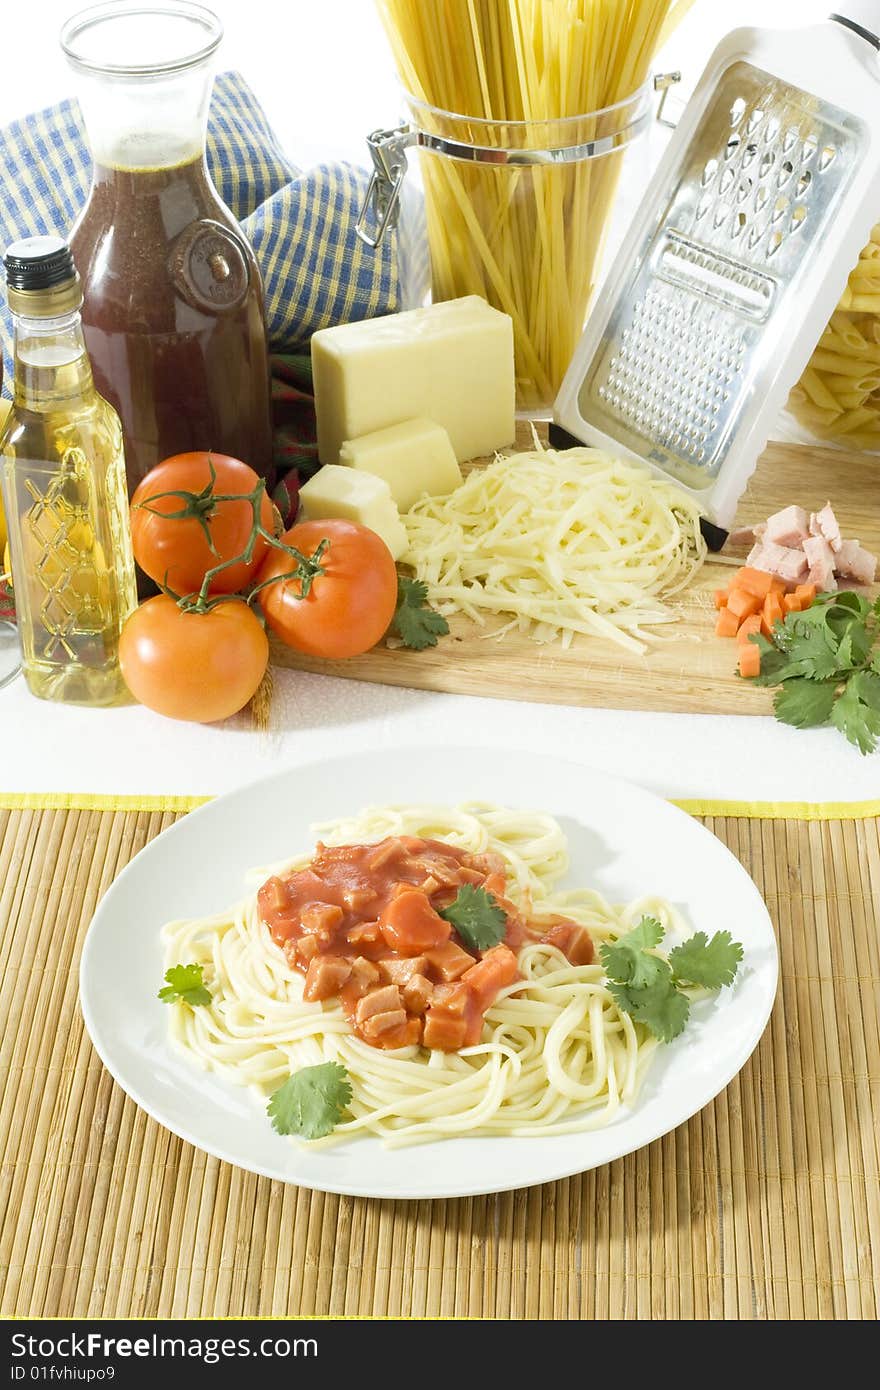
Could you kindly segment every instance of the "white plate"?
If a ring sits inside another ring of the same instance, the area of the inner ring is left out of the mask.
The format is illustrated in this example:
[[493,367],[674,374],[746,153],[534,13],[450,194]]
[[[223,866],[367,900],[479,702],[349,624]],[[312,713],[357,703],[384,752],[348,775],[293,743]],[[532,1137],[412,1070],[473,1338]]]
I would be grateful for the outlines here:
[[[715,837],[679,809],[646,792],[571,761],[496,750],[418,747],[379,751],[292,768],[224,796],[195,811],[154,840],[128,865],[104,897],[89,928],[81,964],[81,1004],[86,1025],[101,1059],[125,1091],[156,1120],[190,1143],[224,1160],[275,1179],[330,1192],[382,1198],[438,1198],[488,1193],[550,1181],[601,1165],[648,1144],[682,1123],[717,1095],[745,1063],[765,1028],[777,989],[778,959],[774,933],[761,897],[741,865]],[[191,1067],[168,1043],[166,1007],[156,998],[164,973],[159,928],[170,919],[219,911],[242,895],[248,869],[311,848],[310,824],[357,812],[368,804],[456,802],[485,799],[513,807],[550,812],[560,818],[569,840],[571,868],[566,886],[595,886],[614,902],[625,902],[650,892],[678,904],[695,930],[728,929],[744,946],[744,961],[733,987],[698,1005],[686,1030],[673,1044],[661,1047],[635,1106],[598,1131],[544,1138],[457,1138],[390,1152],[371,1136],[313,1152],[275,1133],[253,1093]]]

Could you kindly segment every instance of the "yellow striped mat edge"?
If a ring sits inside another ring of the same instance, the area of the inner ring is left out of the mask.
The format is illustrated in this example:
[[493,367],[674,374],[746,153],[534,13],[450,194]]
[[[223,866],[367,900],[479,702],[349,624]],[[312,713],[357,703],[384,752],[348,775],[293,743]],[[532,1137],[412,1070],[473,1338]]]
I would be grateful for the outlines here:
[[[692,816],[805,821],[858,820],[880,817],[880,800],[837,802],[757,801],[673,799],[672,803]],[[131,795],[72,793],[0,793],[0,810],[92,810],[116,812],[188,812],[212,800],[212,796],[170,795]]]

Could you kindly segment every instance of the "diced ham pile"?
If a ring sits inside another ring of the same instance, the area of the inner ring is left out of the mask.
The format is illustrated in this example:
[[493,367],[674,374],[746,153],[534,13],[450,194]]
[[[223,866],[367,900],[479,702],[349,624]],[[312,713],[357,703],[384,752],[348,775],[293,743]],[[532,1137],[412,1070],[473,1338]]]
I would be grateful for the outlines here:
[[779,577],[790,590],[803,583],[814,584],[819,591],[836,591],[840,579],[863,585],[874,583],[878,560],[856,540],[844,540],[830,502],[817,512],[809,513],[801,506],[791,505],[769,517],[766,522],[731,532],[730,545],[753,545],[745,565]]

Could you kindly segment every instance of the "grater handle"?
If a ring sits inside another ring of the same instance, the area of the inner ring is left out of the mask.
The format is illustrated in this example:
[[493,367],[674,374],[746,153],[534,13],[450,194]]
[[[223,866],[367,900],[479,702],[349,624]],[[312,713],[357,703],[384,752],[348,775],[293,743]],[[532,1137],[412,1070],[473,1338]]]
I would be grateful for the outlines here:
[[880,50],[880,0],[843,0],[836,10],[829,15],[830,19],[843,25],[851,30]]

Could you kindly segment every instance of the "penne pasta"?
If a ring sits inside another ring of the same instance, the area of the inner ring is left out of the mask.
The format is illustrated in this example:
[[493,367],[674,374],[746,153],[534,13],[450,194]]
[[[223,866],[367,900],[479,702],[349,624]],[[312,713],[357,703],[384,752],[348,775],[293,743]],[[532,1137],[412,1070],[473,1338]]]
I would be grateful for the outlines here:
[[788,406],[792,415],[820,438],[839,439],[848,446],[873,451],[880,448],[880,227],[879,223],[849,277],[847,286],[798,384],[790,393]]

